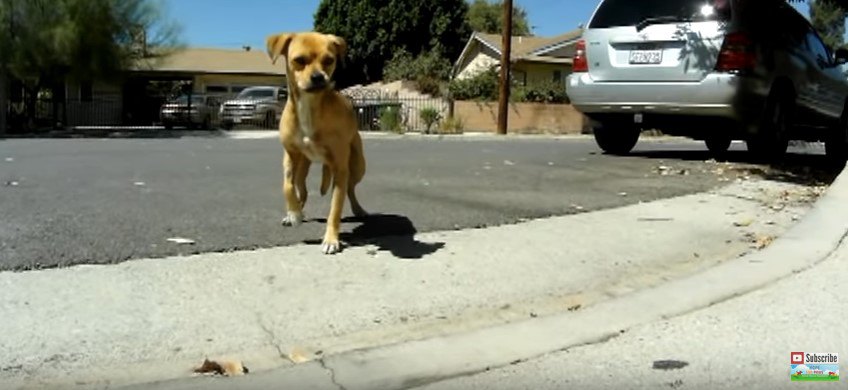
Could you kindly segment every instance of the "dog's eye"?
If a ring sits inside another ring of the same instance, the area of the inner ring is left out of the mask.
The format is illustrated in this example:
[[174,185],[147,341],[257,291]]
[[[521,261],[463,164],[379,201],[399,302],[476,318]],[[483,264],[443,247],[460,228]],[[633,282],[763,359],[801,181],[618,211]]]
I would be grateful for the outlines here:
[[300,66],[305,66],[307,62],[306,58],[302,56],[301,56],[294,58],[295,65],[296,64]]
[[335,60],[334,58],[330,57],[326,57],[322,60],[322,64],[325,66],[330,66],[334,64]]

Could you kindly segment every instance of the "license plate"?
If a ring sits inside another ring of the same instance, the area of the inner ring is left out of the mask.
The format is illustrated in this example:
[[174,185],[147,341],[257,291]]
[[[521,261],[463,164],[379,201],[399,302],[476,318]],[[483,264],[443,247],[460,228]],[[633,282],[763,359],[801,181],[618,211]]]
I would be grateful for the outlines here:
[[662,62],[662,50],[632,50],[630,54],[629,60],[630,64],[658,64]]
[[241,118],[234,118],[233,121],[235,123],[240,123],[242,122]]

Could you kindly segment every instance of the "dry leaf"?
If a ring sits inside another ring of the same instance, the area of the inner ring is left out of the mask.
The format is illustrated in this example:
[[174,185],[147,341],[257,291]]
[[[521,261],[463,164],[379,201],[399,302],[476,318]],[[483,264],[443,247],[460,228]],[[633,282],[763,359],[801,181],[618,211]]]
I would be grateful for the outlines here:
[[249,373],[249,369],[240,362],[225,360],[220,362],[212,361],[205,359],[202,365],[194,370],[195,373],[231,376],[240,376]]
[[754,246],[755,249],[762,249],[766,247],[772,243],[774,239],[774,237],[770,236],[761,236],[756,239],[756,240],[753,246]]
[[739,227],[746,227],[751,225],[754,221],[752,219],[749,219],[741,221],[735,222],[734,221],[734,226]]
[[301,363],[311,361],[310,354],[300,348],[294,347],[287,356],[288,359],[294,363]]
[[195,241],[190,239],[178,237],[174,237],[172,238],[168,238],[166,241],[182,245],[192,245],[196,242]]

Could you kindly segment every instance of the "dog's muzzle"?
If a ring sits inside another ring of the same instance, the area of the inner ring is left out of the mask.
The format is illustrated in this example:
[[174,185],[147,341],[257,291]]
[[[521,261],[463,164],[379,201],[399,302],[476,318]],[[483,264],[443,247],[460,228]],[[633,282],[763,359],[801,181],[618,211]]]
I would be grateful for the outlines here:
[[312,92],[321,90],[326,89],[329,85],[328,79],[324,74],[316,72],[311,75],[309,83],[306,89],[307,92]]

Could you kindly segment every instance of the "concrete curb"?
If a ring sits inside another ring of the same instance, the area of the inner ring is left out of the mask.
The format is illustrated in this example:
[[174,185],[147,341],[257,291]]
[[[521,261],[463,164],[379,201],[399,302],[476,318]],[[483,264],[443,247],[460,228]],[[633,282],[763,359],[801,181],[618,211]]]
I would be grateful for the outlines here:
[[828,191],[802,220],[769,247],[759,252],[730,261],[701,273],[578,311],[459,334],[344,353],[295,366],[228,380],[211,380],[207,378],[185,379],[160,383],[156,388],[178,389],[223,388],[264,388],[288,385],[302,388],[389,389],[408,388],[458,376],[467,375],[576,346],[600,341],[614,337],[634,326],[691,312],[752,291],[792,274],[811,267],[827,258],[844,239],[848,230],[848,209],[842,207],[848,199],[848,175],[843,171]]
[[473,374],[577,346],[603,341],[617,336],[635,326],[685,314],[753,291],[793,274],[810,268],[829,257],[848,235],[848,176],[843,170],[828,191],[798,223],[764,250],[729,261],[700,273],[592,306],[582,310],[464,333],[343,353],[294,366],[232,379],[193,378],[162,382],[145,386],[160,389],[261,389],[273,387],[368,389],[404,389],[455,377]]
[[848,174],[843,170],[829,190],[800,222],[766,249],[722,264],[698,274],[634,293],[615,300],[602,302],[586,310],[520,322],[474,332],[343,354],[324,358],[323,363],[333,374],[334,380],[346,389],[402,389],[463,375],[468,375],[569,348],[613,338],[634,326],[692,312],[755,290],[790,275],[807,269],[826,259],[842,242],[848,232],[848,208],[843,207],[848,201]]
[[692,312],[755,290],[790,275],[807,269],[826,259],[843,241],[848,231],[848,176],[843,170],[829,190],[803,219],[766,249],[722,264],[700,273],[617,299],[603,302],[582,311],[520,322],[474,332],[333,356],[324,359],[325,366],[333,372],[335,380],[347,389],[398,389],[416,386],[452,377],[472,374],[496,367],[581,345],[605,340],[616,336],[634,326]]

